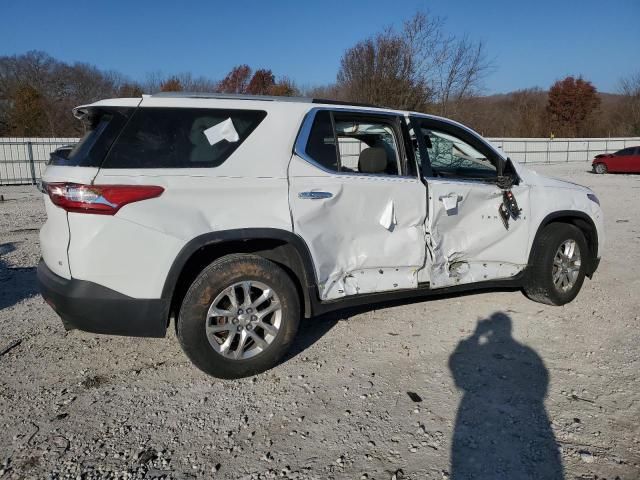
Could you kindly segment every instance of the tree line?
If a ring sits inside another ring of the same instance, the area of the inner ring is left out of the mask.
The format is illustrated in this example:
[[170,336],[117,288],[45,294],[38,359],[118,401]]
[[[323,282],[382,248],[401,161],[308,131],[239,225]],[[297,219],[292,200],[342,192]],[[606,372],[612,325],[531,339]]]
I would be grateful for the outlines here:
[[0,56],[0,136],[77,136],[83,134],[83,127],[69,112],[75,106],[110,97],[138,97],[144,93],[182,91],[287,96],[299,95],[370,104],[442,115],[466,123],[487,136],[510,137],[549,137],[640,136],[640,72],[619,81],[618,93],[602,94],[586,78],[570,76],[557,81],[547,90],[531,88],[500,95],[484,96],[484,79],[495,69],[495,61],[490,58],[483,42],[448,33],[444,19],[420,11],[397,27],[390,27],[355,44],[343,53],[334,84],[303,88],[284,76],[278,77],[268,68],[253,69],[247,64],[236,65],[224,78],[217,80],[185,73],[169,75],[151,72],[144,81],[133,81],[118,72],[106,71],[85,63],[66,63],[40,51],[32,51],[22,55]]

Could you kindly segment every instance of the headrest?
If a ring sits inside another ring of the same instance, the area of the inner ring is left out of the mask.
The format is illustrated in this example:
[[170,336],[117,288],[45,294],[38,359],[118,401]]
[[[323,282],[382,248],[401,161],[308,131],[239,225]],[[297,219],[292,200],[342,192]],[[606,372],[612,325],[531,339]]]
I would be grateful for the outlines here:
[[381,147],[370,147],[362,150],[359,156],[358,167],[359,172],[364,173],[381,173],[386,170],[388,163],[387,155],[385,149]]

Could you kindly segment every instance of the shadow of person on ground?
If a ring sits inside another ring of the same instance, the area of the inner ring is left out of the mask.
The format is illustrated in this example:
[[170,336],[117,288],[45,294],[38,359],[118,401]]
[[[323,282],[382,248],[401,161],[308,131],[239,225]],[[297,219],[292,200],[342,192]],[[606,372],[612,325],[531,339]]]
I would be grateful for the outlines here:
[[23,268],[17,267],[9,267],[3,256],[17,249],[13,243],[9,242],[0,245],[0,310],[10,307],[23,300],[34,296],[39,293],[36,279],[36,268],[32,267],[27,267]]
[[506,313],[498,312],[487,318],[479,321],[473,335],[461,341],[449,359],[449,364],[456,386],[464,391],[457,413],[451,453],[451,480],[501,480],[539,479],[559,480],[564,478],[560,455],[544,404],[549,380],[548,372],[542,360],[534,350],[517,342],[512,336],[512,320]]

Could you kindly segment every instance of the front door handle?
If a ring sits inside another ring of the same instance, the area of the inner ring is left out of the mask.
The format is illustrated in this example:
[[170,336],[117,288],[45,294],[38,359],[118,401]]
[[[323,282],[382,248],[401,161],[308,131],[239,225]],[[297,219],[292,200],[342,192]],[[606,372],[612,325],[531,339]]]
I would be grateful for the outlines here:
[[323,191],[308,191],[306,192],[300,192],[297,196],[301,199],[312,199],[310,200],[325,199],[330,198],[334,195],[332,193]]
[[443,203],[446,210],[449,211],[453,210],[457,208],[459,202],[462,201],[463,197],[459,195],[454,193],[449,194],[444,196],[439,196],[439,200]]

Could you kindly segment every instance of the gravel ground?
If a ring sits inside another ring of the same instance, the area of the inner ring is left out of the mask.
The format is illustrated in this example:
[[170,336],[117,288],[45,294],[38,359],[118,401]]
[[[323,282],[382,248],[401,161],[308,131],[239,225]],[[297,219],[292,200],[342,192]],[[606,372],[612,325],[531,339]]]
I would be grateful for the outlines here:
[[37,230],[45,219],[42,201],[33,187],[0,187],[6,201],[0,203],[0,479],[37,478],[251,478],[462,479],[473,473],[481,479],[640,479],[640,381],[639,372],[640,280],[640,175],[590,175],[585,164],[537,167],[542,172],[591,186],[600,196],[606,216],[607,252],[593,281],[587,281],[576,301],[561,308],[532,303],[516,290],[457,296],[326,317],[307,322],[290,357],[277,368],[253,378],[230,382],[209,378],[190,365],[172,332],[164,339],[136,339],[65,331],[57,317],[37,293],[34,274],[39,255]]

